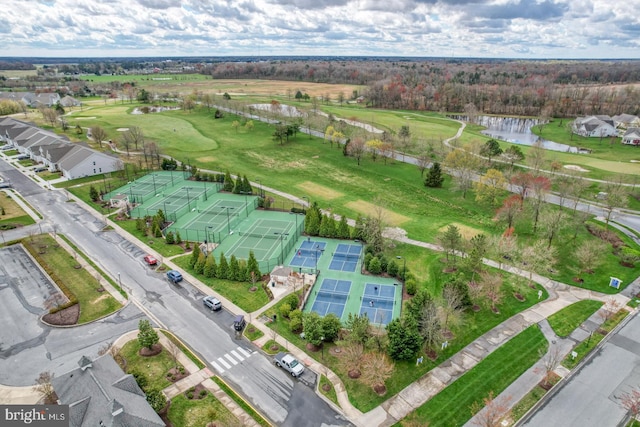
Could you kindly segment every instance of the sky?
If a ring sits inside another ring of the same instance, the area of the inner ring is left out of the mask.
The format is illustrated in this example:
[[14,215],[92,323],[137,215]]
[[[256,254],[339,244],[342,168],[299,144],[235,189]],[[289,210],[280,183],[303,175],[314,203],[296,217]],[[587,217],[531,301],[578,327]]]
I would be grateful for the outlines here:
[[521,58],[640,58],[640,0],[0,0],[0,56],[88,57],[191,56],[251,56],[296,55]]

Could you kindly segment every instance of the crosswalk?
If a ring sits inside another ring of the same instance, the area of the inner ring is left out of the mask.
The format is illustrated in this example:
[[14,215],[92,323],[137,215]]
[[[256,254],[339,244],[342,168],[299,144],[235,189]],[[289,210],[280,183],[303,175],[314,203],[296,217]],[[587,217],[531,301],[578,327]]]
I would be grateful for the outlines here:
[[226,370],[230,369],[234,366],[238,364],[248,358],[254,353],[240,347],[235,348],[237,349],[231,351],[216,359],[211,361],[211,363],[218,372],[222,373]]

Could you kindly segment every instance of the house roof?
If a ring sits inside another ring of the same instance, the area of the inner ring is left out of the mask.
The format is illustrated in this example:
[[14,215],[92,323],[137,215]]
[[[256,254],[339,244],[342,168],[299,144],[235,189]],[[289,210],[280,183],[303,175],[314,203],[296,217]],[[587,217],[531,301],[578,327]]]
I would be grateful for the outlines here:
[[623,136],[624,137],[640,137],[640,128],[635,127],[627,129]]
[[58,377],[53,377],[52,384],[61,404],[68,404],[70,408],[70,427],[89,426],[93,427],[101,425],[115,427],[135,426],[140,427],[149,427],[164,426],[164,423],[147,402],[144,394],[135,381],[132,375],[124,374],[111,355],[106,354],[93,360],[83,356],[79,363],[79,367]]

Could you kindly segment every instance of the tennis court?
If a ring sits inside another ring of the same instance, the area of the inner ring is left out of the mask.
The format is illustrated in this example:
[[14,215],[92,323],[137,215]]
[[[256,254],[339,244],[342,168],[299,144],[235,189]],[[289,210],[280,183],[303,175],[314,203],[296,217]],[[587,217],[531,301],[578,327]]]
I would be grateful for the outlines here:
[[330,313],[334,314],[339,318],[341,318],[348,300],[351,286],[351,282],[346,280],[340,280],[325,278],[319,290],[315,291],[317,294],[313,305],[311,311],[317,312],[321,316],[325,316]]
[[387,285],[371,283],[366,283],[359,313],[361,315],[366,314],[372,323],[386,325],[392,320],[395,300],[396,288],[394,285]]
[[220,242],[222,238],[221,234],[223,231],[230,235],[232,229],[238,222],[241,213],[245,211],[246,207],[246,203],[242,201],[220,200],[215,200],[214,204],[204,209],[198,209],[195,217],[182,225],[182,228],[200,230],[204,230],[205,240],[212,242]]
[[336,251],[332,253],[332,259],[329,265],[329,269],[338,271],[355,272],[361,255],[362,249],[361,245],[351,245],[342,243],[337,245]]
[[295,254],[291,259],[289,263],[290,266],[296,267],[315,268],[323,253],[326,245],[326,242],[313,241],[309,239],[304,241],[297,250]]
[[234,233],[239,237],[237,241],[224,252],[228,256],[234,255],[238,258],[248,258],[249,252],[253,251],[254,255],[259,262],[268,260],[278,257],[278,264],[283,262],[285,255],[285,250],[288,252],[291,248],[292,243],[298,238],[298,232],[294,222],[268,219],[258,219],[246,230]]

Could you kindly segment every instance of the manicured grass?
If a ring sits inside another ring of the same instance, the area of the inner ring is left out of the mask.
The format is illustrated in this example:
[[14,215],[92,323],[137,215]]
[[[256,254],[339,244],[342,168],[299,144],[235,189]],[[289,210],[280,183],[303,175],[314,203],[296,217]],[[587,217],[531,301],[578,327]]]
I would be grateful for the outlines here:
[[511,411],[511,417],[514,421],[518,420],[528,412],[528,411],[548,392],[537,384],[533,389],[522,398],[518,403],[514,405]]
[[549,324],[557,335],[563,338],[569,335],[581,324],[600,308],[604,304],[600,301],[588,300],[582,300],[568,306],[548,317]]
[[252,324],[248,324],[244,331],[244,335],[251,341],[254,341],[264,336],[264,333],[259,329]]
[[[597,331],[596,331],[586,340],[577,345],[572,349],[577,353],[577,357],[574,360],[570,354],[563,360],[562,365],[569,369],[573,369],[585,357],[604,339],[605,335]],[[621,309],[610,319],[604,322],[600,329],[602,331],[607,333],[612,331],[629,313],[626,309]]]
[[202,427],[214,422],[218,425],[240,425],[236,417],[219,401],[208,391],[208,395],[203,399],[195,399],[191,400],[186,398],[184,394],[180,394],[172,398],[167,417],[175,427]]
[[251,406],[242,398],[238,395],[222,380],[218,377],[212,377],[211,379],[233,400],[248,414],[260,425],[266,427],[271,427],[271,424],[264,418]]
[[116,224],[146,244],[150,246],[162,256],[167,257],[184,254],[185,252],[181,246],[167,244],[164,238],[145,235],[136,228],[136,220],[126,220],[124,221],[116,221]]
[[262,346],[262,350],[264,350],[267,354],[272,355],[274,355],[280,352],[286,351],[286,349],[281,345],[280,344],[273,340],[269,340]]
[[[464,425],[472,416],[471,409],[474,402],[480,402],[492,392],[497,396],[501,392],[539,359],[539,351],[545,351],[548,343],[536,325],[533,325],[522,332],[493,352],[472,369],[435,396],[412,413],[406,418],[406,422],[416,422],[420,425],[439,426],[451,427]],[[405,425],[402,421],[398,425]]]
[[210,287],[236,305],[249,313],[258,310],[270,300],[259,282],[256,284],[257,288],[254,293],[250,289],[254,286],[249,282],[237,282],[212,278],[208,278],[201,274],[196,274],[194,269],[189,266],[191,254],[172,259],[172,261],[186,271],[198,278],[201,282]]
[[[329,399],[337,406],[340,406],[337,399],[337,395],[335,389],[333,385],[325,375],[320,375],[319,388],[320,392]],[[324,387],[330,388],[326,392]]]
[[[17,193],[13,192],[11,197],[3,191],[0,194],[0,207],[4,210],[4,214],[0,215],[0,230],[16,228],[18,226],[23,226],[30,225],[35,223],[34,219],[23,210],[13,198],[15,197],[23,200]],[[1,209],[0,213],[2,213]]]
[[179,348],[181,352],[185,354],[199,369],[203,369],[207,366],[188,348],[170,332],[165,330],[160,331],[175,345]]
[[125,343],[120,352],[121,356],[126,360],[126,372],[132,374],[137,373],[146,377],[147,383],[147,390],[157,389],[161,390],[172,384],[166,377],[168,371],[176,366],[171,356],[167,350],[163,348],[162,352],[154,356],[149,357],[145,357],[138,355],[141,347],[137,339]]
[[102,317],[112,313],[122,306],[106,291],[98,292],[100,286],[96,279],[86,270],[82,268],[75,268],[78,263],[72,255],[67,252],[48,235],[39,235],[22,240],[24,244],[31,247],[30,252],[47,272],[53,272],[52,276],[62,280],[63,285],[76,297],[80,306],[80,315],[78,323],[85,323]]

